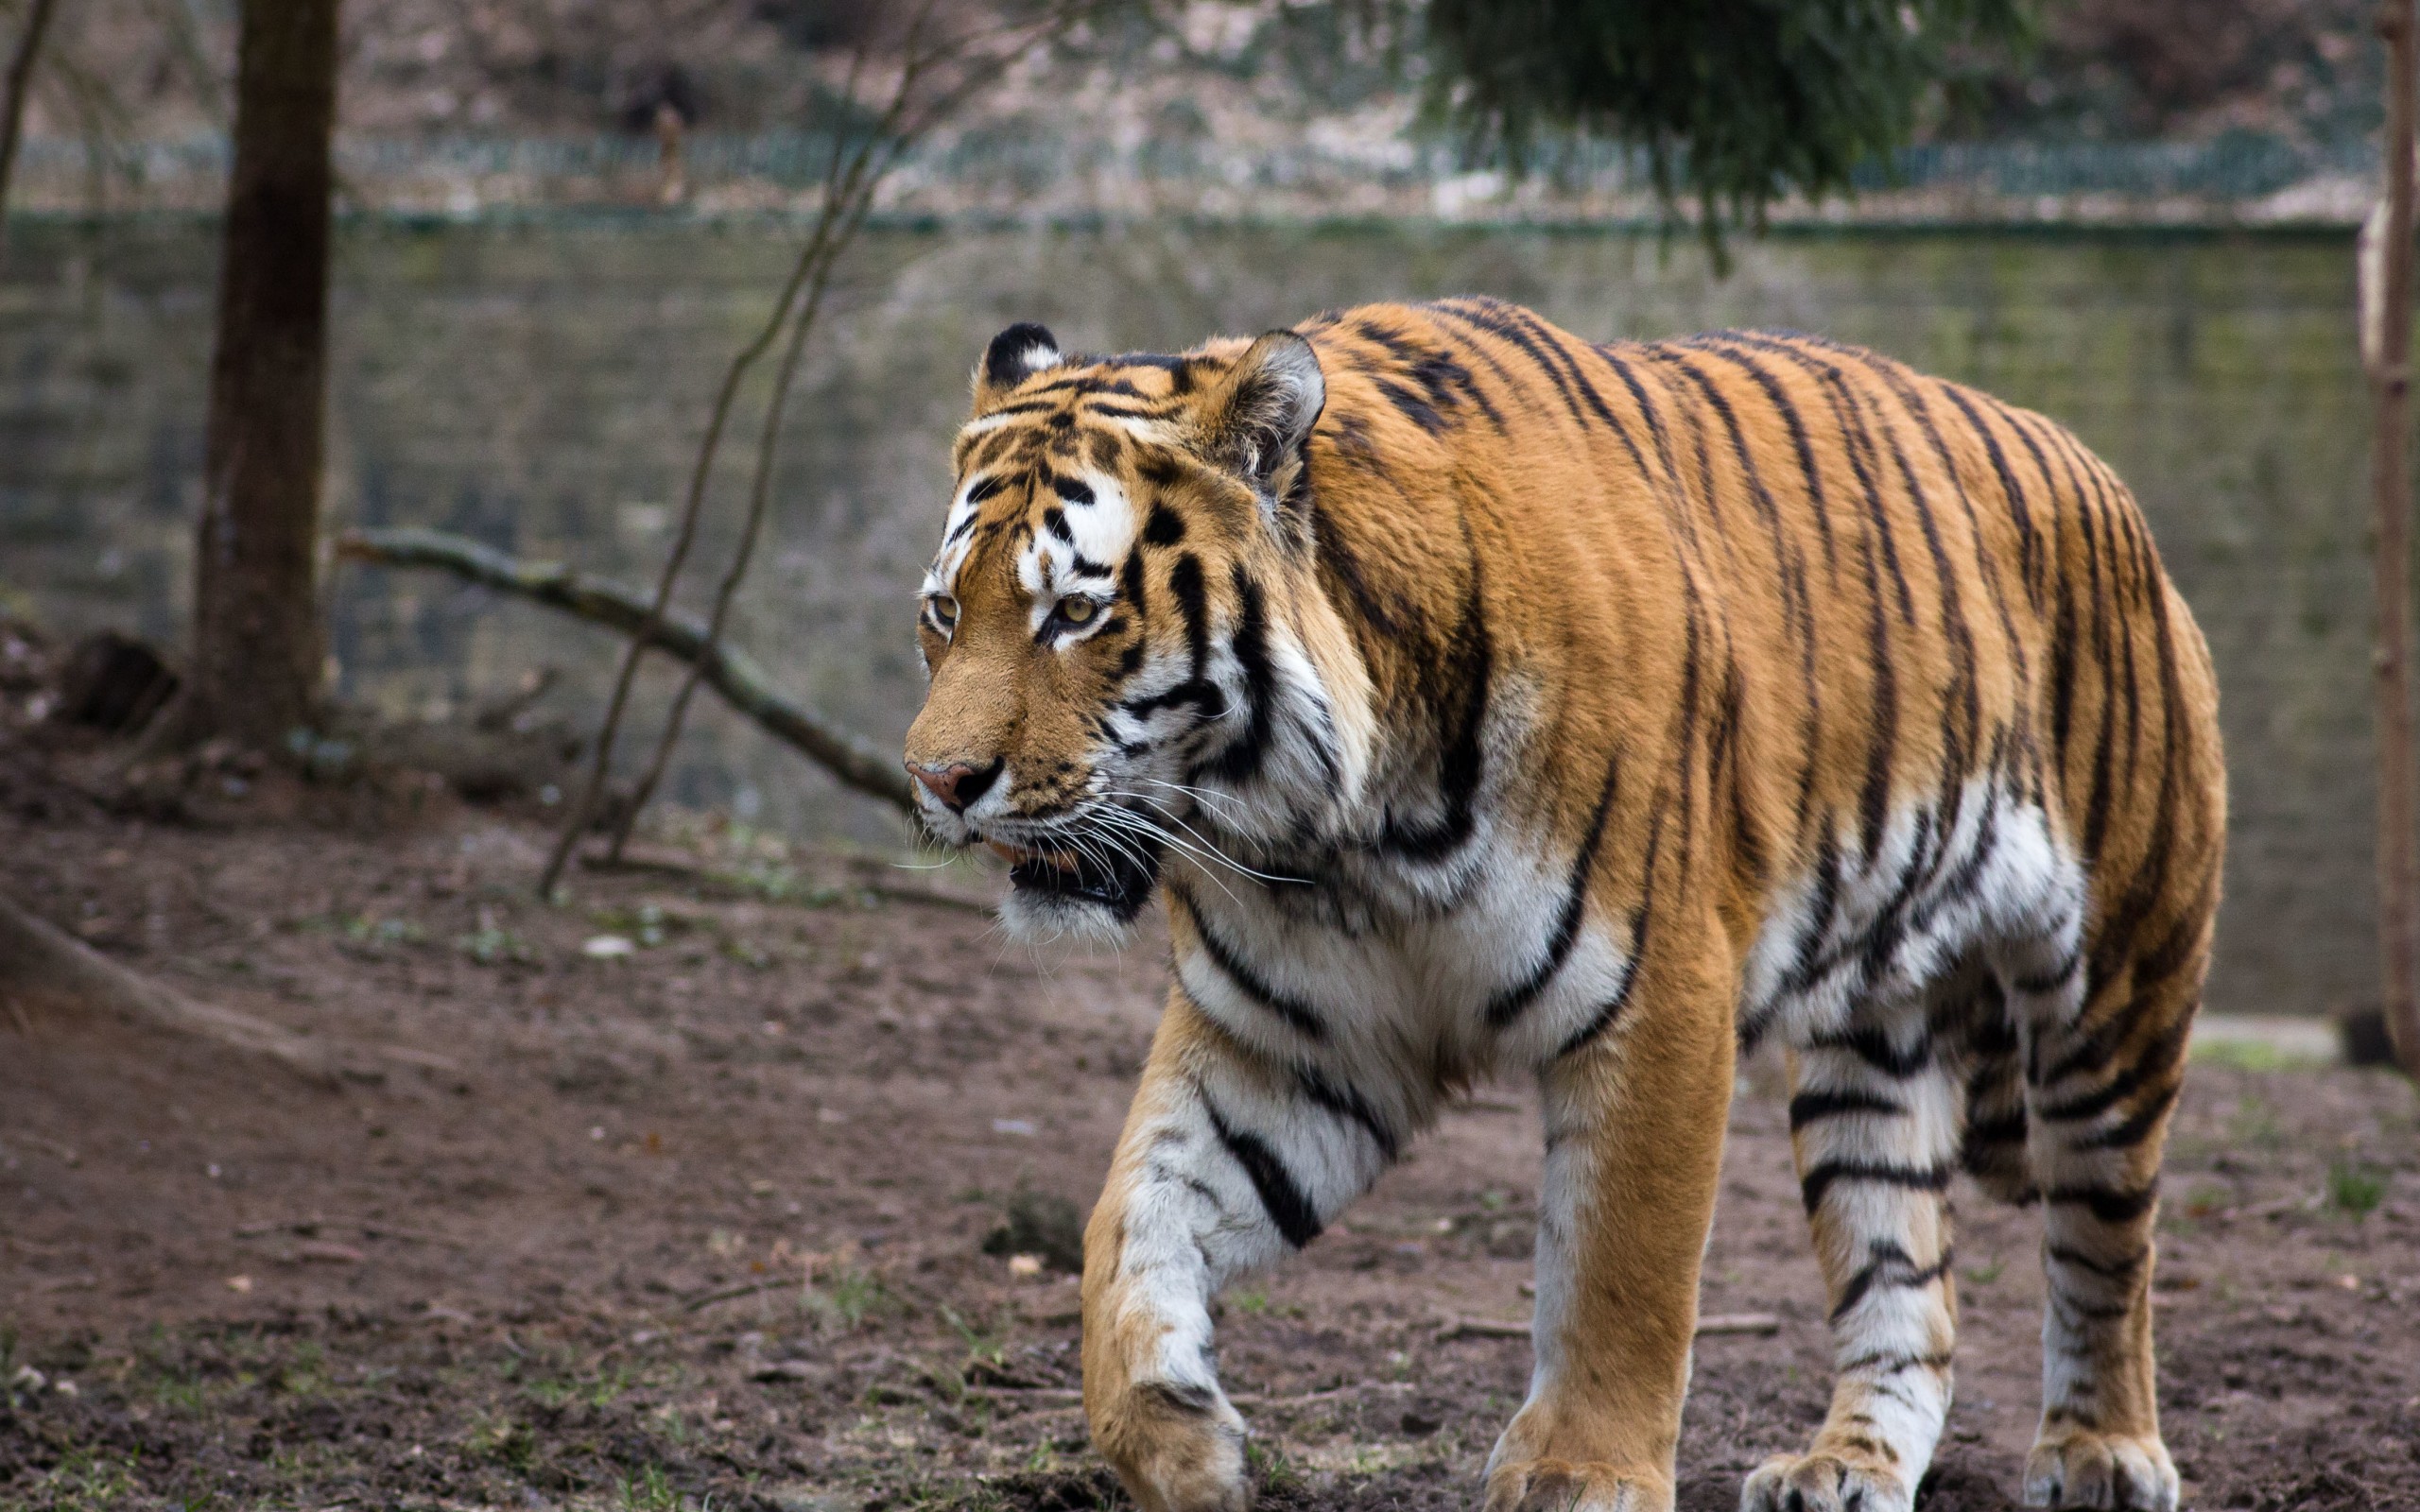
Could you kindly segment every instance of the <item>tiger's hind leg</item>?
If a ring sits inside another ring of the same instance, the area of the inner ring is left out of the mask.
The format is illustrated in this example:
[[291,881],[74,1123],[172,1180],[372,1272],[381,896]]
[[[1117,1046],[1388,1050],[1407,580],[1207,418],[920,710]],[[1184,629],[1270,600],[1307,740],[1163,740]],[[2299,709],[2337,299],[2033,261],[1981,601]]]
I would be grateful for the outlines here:
[[2096,964],[2088,952],[2071,951],[2028,978],[2013,972],[2009,996],[2025,1046],[2026,1160],[2044,1203],[2045,1350],[2042,1421],[2024,1473],[2024,1502],[2032,1506],[2173,1512],[2179,1497],[2178,1476],[2161,1439],[2156,1409],[2151,1297],[2158,1174],[2167,1121],[2181,1087],[2187,1039],[2198,1000],[2207,945],[2207,909],[2174,919],[2164,938],[2132,960]]
[[1907,1512],[1943,1428],[1951,1399],[1955,1313],[1947,1188],[1960,1147],[1962,1088],[1935,1046],[1933,1028],[1921,1002],[1863,1008],[1843,1032],[1816,1035],[1793,1054],[1790,1116],[1795,1162],[1829,1301],[1837,1376],[1827,1418],[1805,1454],[1773,1458],[1749,1476],[1742,1494],[1743,1512]]

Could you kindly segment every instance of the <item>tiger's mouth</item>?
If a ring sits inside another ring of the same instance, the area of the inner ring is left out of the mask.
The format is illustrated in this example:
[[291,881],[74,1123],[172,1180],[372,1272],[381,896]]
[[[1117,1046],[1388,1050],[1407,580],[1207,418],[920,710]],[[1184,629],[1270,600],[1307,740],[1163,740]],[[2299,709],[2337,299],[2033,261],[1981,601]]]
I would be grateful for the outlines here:
[[1129,838],[1115,846],[1091,846],[1080,850],[1018,847],[995,840],[986,844],[1011,865],[1010,880],[1017,894],[1066,903],[1088,904],[1107,909],[1123,924],[1137,916],[1155,885],[1161,859],[1160,847]]

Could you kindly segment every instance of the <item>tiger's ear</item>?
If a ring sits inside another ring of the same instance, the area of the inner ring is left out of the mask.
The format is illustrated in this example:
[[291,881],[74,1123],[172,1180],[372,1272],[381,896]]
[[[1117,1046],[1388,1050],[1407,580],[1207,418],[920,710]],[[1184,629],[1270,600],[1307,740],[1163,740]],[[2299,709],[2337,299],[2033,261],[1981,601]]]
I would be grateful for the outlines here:
[[1208,394],[1197,414],[1197,443],[1205,459],[1243,478],[1270,508],[1290,493],[1301,463],[1301,449],[1323,408],[1326,388],[1317,353],[1305,338],[1291,330],[1276,330],[1260,335]]
[[998,333],[988,346],[974,376],[975,404],[978,412],[996,398],[1036,372],[1060,365],[1063,356],[1051,331],[1035,322],[1018,322]]

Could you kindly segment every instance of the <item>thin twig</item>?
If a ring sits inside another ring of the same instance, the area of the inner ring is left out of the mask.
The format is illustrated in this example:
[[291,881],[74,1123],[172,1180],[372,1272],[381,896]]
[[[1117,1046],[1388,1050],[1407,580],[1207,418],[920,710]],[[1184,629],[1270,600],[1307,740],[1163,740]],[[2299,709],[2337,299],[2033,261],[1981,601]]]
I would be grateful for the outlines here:
[[[1532,1332],[1531,1320],[1512,1321],[1465,1317],[1450,1317],[1443,1321],[1433,1336],[1437,1343],[1464,1337],[1530,1338]],[[1742,1334],[1765,1335],[1777,1332],[1782,1323],[1775,1314],[1702,1314],[1695,1329],[1698,1336]]]
[[[717,394],[692,471],[675,540],[661,574],[646,619],[625,651],[604,719],[595,742],[590,771],[569,809],[541,877],[539,896],[550,898],[570,853],[590,821],[597,799],[609,777],[613,752],[639,663],[664,624],[673,593],[695,540],[713,464],[739,387],[745,376],[781,333],[810,267],[803,257],[786,283],[766,323],[730,363]],[[862,45],[853,58],[843,97],[852,97],[866,51]]]
[[[717,588],[705,636],[709,648],[718,644],[732,604],[752,562],[768,508],[779,431],[802,353],[818,318],[835,262],[854,237],[886,168],[869,172],[914,86],[924,60],[911,55],[904,67],[888,111],[841,172],[843,159],[838,146],[817,226],[799,260],[799,269],[812,268],[805,298],[790,326],[790,335],[777,368],[761,429],[748,508],[739,542]],[[675,695],[652,757],[631,799],[618,816],[607,850],[609,859],[618,860],[637,816],[661,782],[700,677],[694,663]],[[911,50],[931,9],[928,3],[911,26],[908,45]]]
[[804,1290],[805,1283],[796,1278],[754,1282],[716,1290],[685,1299],[683,1304],[683,1311],[694,1313],[718,1303],[773,1291],[796,1287]]
[[6,208],[33,69],[56,7],[55,0],[32,0],[24,27],[0,91],[0,248],[6,248]]
[[288,1231],[310,1237],[321,1228],[352,1228],[372,1238],[386,1238],[466,1250],[475,1247],[467,1241],[441,1233],[400,1226],[374,1219],[311,1216],[303,1218],[252,1221],[237,1226],[233,1231],[235,1238],[258,1238],[276,1233]]
[[[859,231],[881,185],[908,146],[1009,64],[1031,42],[1072,20],[1081,8],[1054,7],[1022,30],[1004,27],[1000,35],[1015,42],[969,65],[953,89],[944,90],[911,115],[919,83],[929,71],[955,57],[962,60],[980,46],[976,37],[943,38],[927,50],[920,44],[936,6],[928,0],[912,20],[903,47],[901,72],[880,120],[866,133],[845,163],[837,141],[818,220],[797,266],[814,270],[779,366],[761,430],[747,515],[732,562],[718,586],[707,630],[708,648],[717,644],[732,604],[749,571],[768,511],[780,429],[799,363],[821,309],[833,269]],[[700,674],[695,663],[673,698],[652,756],[630,801],[617,816],[606,854],[617,861],[639,816],[660,783],[683,726]],[[852,64],[852,87],[864,54],[862,47]]]

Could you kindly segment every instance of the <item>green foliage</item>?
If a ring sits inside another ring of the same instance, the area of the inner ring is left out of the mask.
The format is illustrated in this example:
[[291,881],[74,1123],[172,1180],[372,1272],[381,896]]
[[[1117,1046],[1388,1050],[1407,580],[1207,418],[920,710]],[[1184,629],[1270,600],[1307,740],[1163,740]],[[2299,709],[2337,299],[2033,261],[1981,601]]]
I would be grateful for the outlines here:
[[1548,136],[1573,134],[1643,147],[1657,192],[1670,207],[1694,195],[1703,230],[1712,241],[1725,223],[1758,225],[1771,200],[1796,191],[1813,198],[1847,190],[1859,164],[1882,160],[1910,141],[1927,100],[1960,85],[1979,54],[2014,47],[2031,36],[2034,0],[1719,0],[1699,6],[1660,0],[1432,0],[1425,11],[1431,110],[1461,129],[1474,150],[1501,149],[1517,167],[1529,164]]
[[456,947],[478,966],[493,966],[506,963],[527,964],[535,961],[535,954],[528,942],[517,933],[489,924],[475,932],[458,936]]
[[102,1512],[125,1505],[138,1488],[131,1463],[76,1445],[64,1452],[57,1465],[35,1482],[34,1488],[42,1503],[61,1512]]
[[1303,1472],[1280,1445],[1255,1438],[1247,1440],[1244,1448],[1248,1472],[1256,1479],[1263,1493],[1274,1496],[1299,1490],[1304,1484]]
[[621,1512],[681,1512],[682,1498],[660,1468],[648,1466],[635,1481],[624,1480],[617,1486],[617,1502]]
[[2388,1185],[2383,1175],[2352,1161],[2340,1161],[2331,1167],[2327,1180],[2327,1198],[2332,1206],[2358,1218],[2365,1217],[2380,1204]]
[[896,1305],[880,1278],[868,1270],[852,1267],[839,1271],[821,1288],[809,1292],[808,1304],[826,1317],[828,1321],[843,1332],[856,1329],[873,1314]]

